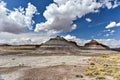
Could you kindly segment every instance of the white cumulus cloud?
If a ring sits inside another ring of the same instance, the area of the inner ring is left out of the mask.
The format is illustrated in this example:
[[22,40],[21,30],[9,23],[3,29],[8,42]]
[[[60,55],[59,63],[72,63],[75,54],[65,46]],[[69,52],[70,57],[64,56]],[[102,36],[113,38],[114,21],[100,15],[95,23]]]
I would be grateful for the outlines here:
[[48,40],[50,38],[55,36],[51,35],[53,36],[45,34],[33,33],[29,33],[31,32],[27,33],[16,34],[5,32],[1,32],[0,35],[0,44],[7,44],[18,45],[31,44],[40,44]]
[[[80,18],[85,15],[89,13],[94,13],[99,12],[99,9],[102,8],[107,7],[109,9],[115,8],[115,7],[119,6],[119,2],[117,0],[113,1],[109,0],[98,0],[100,1],[94,0],[53,0],[53,4],[52,2],[48,7],[47,5],[45,12],[44,10],[43,16],[45,17],[46,21],[46,22],[39,23],[37,24],[36,25],[35,31],[38,32],[49,32],[51,29],[54,33],[54,31],[59,32],[66,32],[71,31],[77,28],[77,26],[75,26],[76,24],[75,25],[73,21],[77,19],[78,18]],[[91,22],[91,20],[89,19],[85,19],[89,22]]]
[[115,32],[115,30],[112,30],[109,29],[102,31],[107,33],[103,36],[108,37],[114,34]]
[[100,0],[101,3],[102,1],[103,7],[107,7],[107,9],[113,9],[119,6],[120,4],[119,0]]
[[71,41],[73,41],[77,43],[77,45],[81,46],[85,46],[83,45],[89,41],[91,40],[88,40],[82,39],[75,37],[77,36],[67,35],[65,36],[63,36],[66,40]]
[[27,27],[28,25],[29,29],[32,29],[32,26],[34,22],[32,19],[33,18],[33,14],[37,14],[37,8],[33,5],[30,3],[28,3],[28,7],[26,9],[25,19],[26,25]]
[[36,25],[36,29],[35,30],[36,32],[47,31],[54,30],[52,31],[66,32],[71,31],[75,29],[76,29],[77,25],[72,22],[78,18],[80,18],[85,15],[91,12],[96,12],[101,6],[102,5],[94,0],[54,0],[55,3],[53,3],[48,6],[47,7],[44,13],[43,14],[47,21],[44,23],[40,23]]
[[[5,32],[1,32],[3,33],[0,33],[0,44],[8,44],[17,45],[32,44],[40,44],[45,42],[51,38],[57,37],[54,35],[55,36],[51,35],[53,36],[45,34],[34,33],[30,33],[18,34],[14,34]],[[113,48],[114,47],[120,47],[120,40],[112,39],[94,39],[97,40],[99,42],[104,44],[108,46]],[[85,46],[83,45],[91,40],[81,39],[75,36],[69,35],[65,35],[67,36],[62,36],[69,41],[74,41],[80,46]]]
[[[96,40],[100,43],[104,44],[112,48],[120,47],[120,40],[112,39],[94,39]],[[83,45],[91,40],[81,39],[76,37],[76,36],[67,35],[65,36],[64,37],[64,38],[70,41],[74,41],[80,46],[85,46]],[[112,30],[112,32],[113,32],[113,31]]]
[[105,28],[108,28],[106,29],[116,27],[120,27],[120,22],[118,23],[117,23],[113,21],[114,22],[110,22]]
[[33,16],[37,11],[36,7],[30,3],[28,3],[28,7],[25,9],[21,7],[17,8],[16,8],[13,10],[12,10],[7,9],[6,5],[7,6],[5,2],[1,1],[0,2],[0,32],[8,32],[17,34],[20,33],[26,32],[27,29],[31,28],[34,22],[32,19]]
[[84,19],[88,22],[92,22],[93,21],[89,18]]

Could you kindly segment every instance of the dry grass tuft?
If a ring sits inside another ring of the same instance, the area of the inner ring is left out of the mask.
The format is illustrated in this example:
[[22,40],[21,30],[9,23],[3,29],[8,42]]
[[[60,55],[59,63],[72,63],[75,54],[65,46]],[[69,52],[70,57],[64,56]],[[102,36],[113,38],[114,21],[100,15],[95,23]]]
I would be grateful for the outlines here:
[[86,76],[95,77],[97,78],[95,79],[105,79],[106,76],[110,76],[113,77],[114,80],[120,80],[120,54],[113,54],[115,55],[102,56],[91,59],[91,62],[86,72],[85,73]]

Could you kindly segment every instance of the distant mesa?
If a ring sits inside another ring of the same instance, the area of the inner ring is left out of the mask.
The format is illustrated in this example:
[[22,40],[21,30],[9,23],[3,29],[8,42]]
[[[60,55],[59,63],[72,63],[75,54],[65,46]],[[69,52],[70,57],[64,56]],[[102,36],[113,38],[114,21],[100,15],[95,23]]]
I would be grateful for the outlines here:
[[0,44],[0,46],[12,46],[9,44]]
[[[57,36],[57,37],[49,39],[49,40],[44,43],[43,43],[39,45],[26,45],[12,46],[14,45],[10,46],[6,47],[8,46],[3,47],[5,46],[0,46],[1,50],[6,49],[4,48],[17,51],[18,49],[18,51],[23,50],[23,52],[18,52],[20,53],[23,53],[22,55],[59,55],[57,54],[62,55],[91,55],[106,54],[113,53],[113,51],[107,46],[103,44],[96,41],[97,40],[92,40],[84,45],[85,46],[78,46],[76,42],[72,41],[67,41],[69,40],[64,39],[64,37]],[[25,51],[27,50],[30,52],[28,53],[25,52],[24,54],[24,51]],[[3,44],[6,45],[8,44]]]
[[69,41],[68,41],[62,37],[58,36],[54,38],[52,38],[46,42],[41,45],[40,47],[46,49],[68,49],[72,47],[78,48],[77,47],[79,46],[75,43],[77,42]]
[[[18,45],[18,47],[20,47],[24,46],[22,47],[27,46],[25,47],[30,46],[32,46],[30,47],[35,46],[37,48],[39,48],[41,50],[64,50],[71,51],[72,49],[72,52],[75,48],[75,50],[80,49],[78,50],[84,49],[93,50],[91,49],[96,50],[94,49],[99,50],[106,50],[111,49],[109,47],[103,44],[98,42],[95,40],[91,40],[91,41],[87,43],[86,42],[84,46],[78,46],[76,42],[72,41],[69,41],[65,39],[66,38],[59,36],[54,37],[56,38],[52,38],[47,41],[46,42],[39,45],[28,45],[30,44],[26,45],[28,44],[22,45]],[[13,45],[5,44],[0,45],[3,46],[11,46]]]
[[56,54],[77,54],[79,51],[79,47],[76,43],[72,41],[68,41],[62,37],[58,36],[57,37],[49,39],[49,40],[42,44],[41,45],[37,50],[38,51],[36,51],[32,53],[39,54],[43,54],[47,55]]
[[95,40],[91,40],[91,41],[85,44],[84,47],[87,49],[93,49],[102,50],[111,49],[109,47],[103,44],[98,42]]
[[92,55],[105,54],[112,53],[108,46],[105,45],[96,41],[97,40],[92,40],[84,45],[85,46],[79,46],[75,43],[77,42],[69,41],[67,40],[62,37],[58,36],[57,37],[49,39],[49,40],[42,44],[41,45],[38,49],[33,52],[31,52],[32,54],[47,55],[58,55],[56,54],[62,55],[66,55],[64,54],[69,55]]

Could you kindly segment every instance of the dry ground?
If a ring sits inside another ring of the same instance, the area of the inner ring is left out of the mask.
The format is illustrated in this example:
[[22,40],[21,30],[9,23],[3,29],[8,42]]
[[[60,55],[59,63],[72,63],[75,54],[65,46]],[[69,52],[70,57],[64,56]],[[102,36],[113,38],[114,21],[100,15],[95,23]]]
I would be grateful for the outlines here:
[[85,74],[88,76],[93,77],[97,77],[95,78],[100,79],[115,80],[120,80],[120,53],[116,54],[108,55],[106,55],[98,57],[95,57],[91,58],[90,63],[90,65],[89,65],[87,70]]
[[[120,80],[120,78],[118,74],[120,73],[120,54],[109,54],[115,52],[113,51],[109,51],[87,50],[81,50],[81,54],[84,54],[84,56],[72,55],[67,55],[65,56],[64,54],[60,55],[56,55],[52,54],[52,56],[46,55],[42,55],[42,56],[35,54],[37,55],[29,55],[25,56],[24,53],[28,53],[32,51],[30,50],[19,50],[21,49],[15,50],[10,50],[11,49],[7,50],[0,50],[0,59],[0,77],[5,80]],[[107,55],[101,56],[100,57],[101,53],[103,53]],[[5,53],[3,56],[2,51]],[[37,50],[33,52],[39,52]],[[22,54],[24,55],[19,55]],[[110,64],[113,63],[115,64]],[[108,74],[109,71],[109,76]],[[116,75],[113,75],[114,74]]]
[[[106,55],[95,57],[93,57],[90,59],[83,61],[83,63],[73,64],[75,65],[63,65],[65,64],[61,65],[51,66],[39,68],[35,68],[29,69],[25,71],[24,72],[24,76],[22,76],[17,80],[120,80],[120,55],[119,53],[117,54]],[[84,64],[84,62],[85,62],[87,63]]]
[[[3,79],[8,80],[44,80],[42,79],[47,80],[64,80],[65,78],[70,80],[71,79],[75,77],[76,78],[80,77],[83,73],[83,70],[84,72],[86,68],[89,63],[88,64],[88,59],[89,61],[90,57],[82,56],[21,56],[11,55],[7,55],[5,56],[0,56],[0,74]],[[73,75],[73,76],[70,75],[74,74]],[[48,78],[52,77],[51,78],[51,79]],[[34,76],[32,77],[29,76]]]
[[95,57],[79,56],[16,56],[14,55],[0,56],[0,73],[1,77],[5,80],[120,80],[120,54],[110,54],[112,55],[107,55]]
[[59,65],[55,66],[51,66],[42,68],[35,68],[29,69],[25,71],[24,76],[23,76],[17,80],[80,80],[87,79],[88,80],[88,78],[84,76],[84,72],[86,71],[87,67],[88,66],[83,65],[85,66],[82,66],[78,65],[80,66],[76,65]]
[[79,48],[75,49],[71,49],[73,48],[69,49],[62,50],[60,49],[55,49],[51,50],[49,49],[45,49],[45,50],[33,45],[29,46],[31,45],[27,46],[23,45],[24,46],[0,46],[0,55],[16,55],[31,56],[47,56],[60,55],[64,56],[65,55],[71,55],[82,56],[80,55],[85,56],[97,56],[101,55],[106,54],[116,53],[118,51],[106,50],[89,50],[77,49]]

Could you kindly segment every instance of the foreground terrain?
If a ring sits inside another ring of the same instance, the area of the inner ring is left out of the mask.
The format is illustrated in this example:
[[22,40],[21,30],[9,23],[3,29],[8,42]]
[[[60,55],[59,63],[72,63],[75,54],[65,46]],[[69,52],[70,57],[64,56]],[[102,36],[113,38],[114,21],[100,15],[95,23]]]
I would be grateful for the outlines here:
[[96,77],[98,79],[106,79],[106,78],[110,80],[120,80],[120,54],[115,54],[111,55],[108,55],[104,56],[106,55],[103,56],[91,58],[91,60],[89,61],[91,61],[89,66],[88,67],[88,68],[85,74],[88,76],[92,77]]
[[[0,49],[0,80],[2,79],[3,80],[120,80],[120,53],[110,50],[82,50],[80,49],[77,53],[77,54],[73,52],[74,53],[69,54],[68,55],[66,51],[56,50],[42,50],[35,46],[1,46]],[[41,54],[41,52],[43,53],[45,54]],[[62,51],[63,54],[61,54]]]
[[[6,80],[65,80],[61,77],[72,79],[68,77],[70,77],[70,75],[74,74],[75,75],[80,75],[75,72],[78,70],[83,70],[78,72],[79,74],[79,72],[83,72],[84,69],[85,71],[87,64],[88,66],[88,61],[90,58],[91,57],[77,56],[18,56],[13,55],[9,55],[5,56],[0,56],[0,73],[2,78]],[[67,75],[66,73],[71,73]],[[49,78],[51,75],[51,79]],[[47,78],[46,76],[47,73]],[[62,76],[63,75],[65,76]]]
[[0,74],[2,79],[7,80],[120,80],[120,54],[112,54],[110,55],[106,55],[94,57],[94,56],[57,56],[24,56],[12,55],[0,56]]

